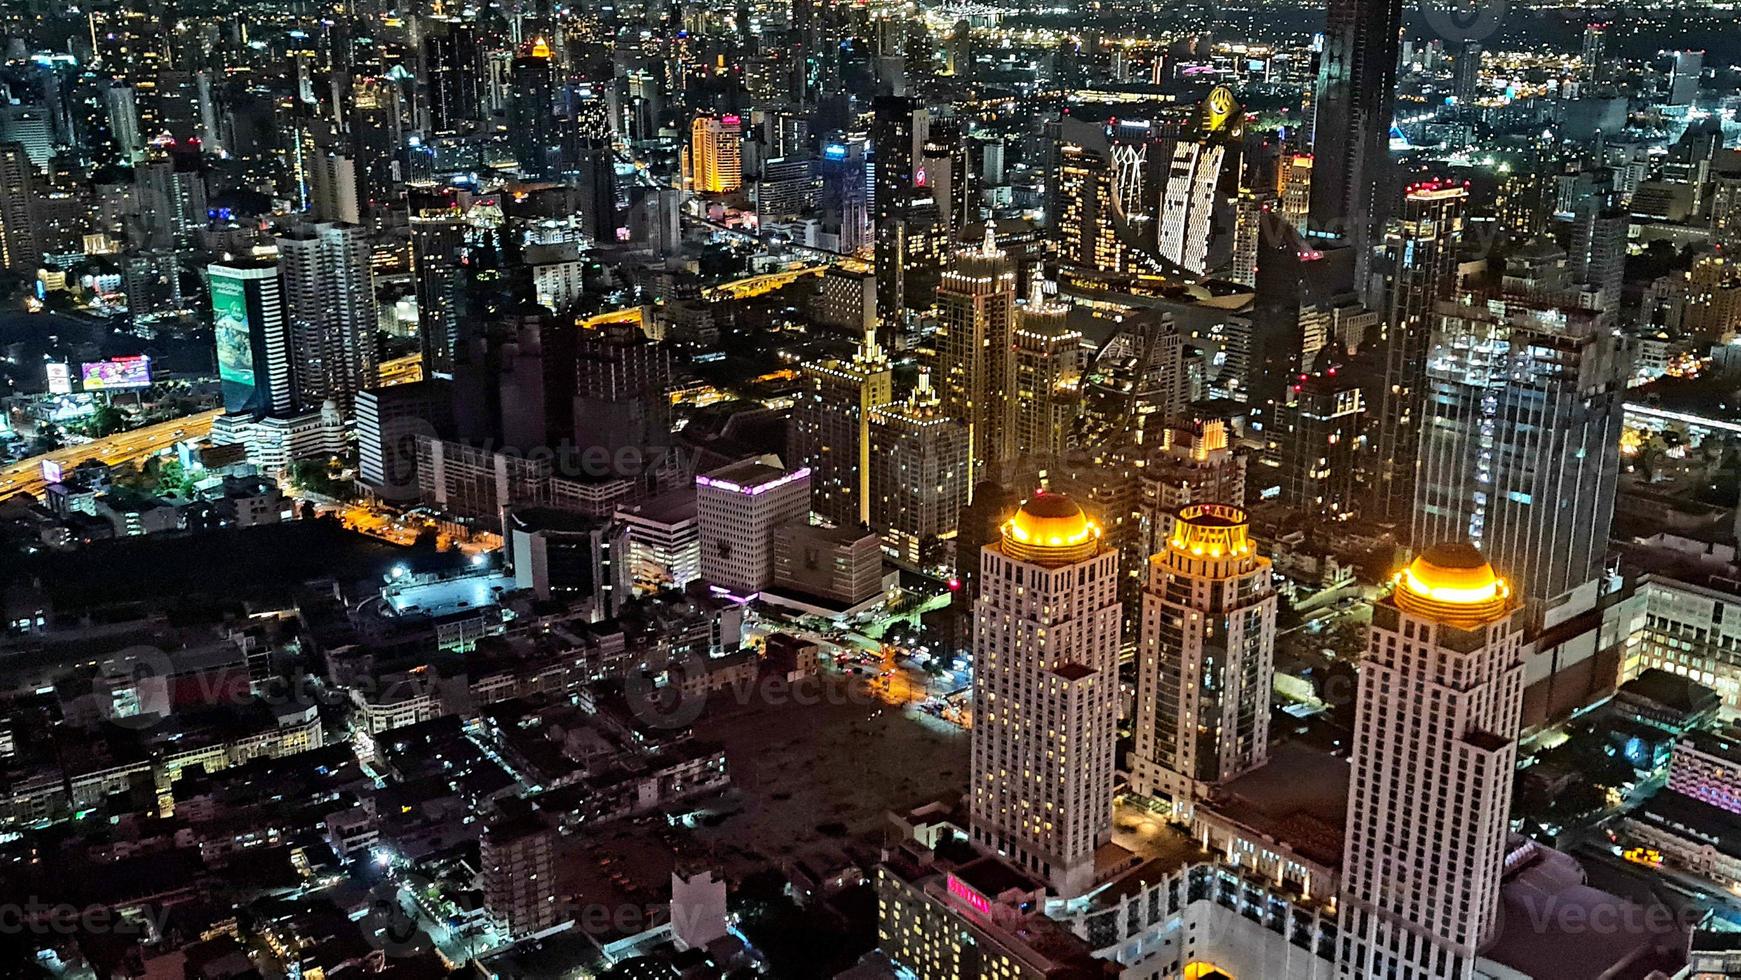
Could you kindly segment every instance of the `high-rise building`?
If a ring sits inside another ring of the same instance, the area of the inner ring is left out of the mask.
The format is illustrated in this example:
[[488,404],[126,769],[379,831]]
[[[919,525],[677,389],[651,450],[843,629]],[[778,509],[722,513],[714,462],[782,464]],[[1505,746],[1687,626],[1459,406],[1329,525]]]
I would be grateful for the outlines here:
[[1630,368],[1626,347],[1600,314],[1497,297],[1442,304],[1429,361],[1412,541],[1467,539],[1512,571],[1517,593],[1529,599],[1552,599],[1599,576],[1605,558],[1619,480],[1623,399]]
[[1668,102],[1672,105],[1691,105],[1697,98],[1700,77],[1704,66],[1704,50],[1681,50],[1675,52],[1668,85]]
[[1338,907],[1340,936],[1339,975],[1346,978],[1397,977],[1472,978],[1479,949],[1496,936],[1523,691],[1524,629],[1509,588],[1475,548],[1461,542],[1428,548],[1402,573],[1392,594],[1375,605],[1367,652],[1359,670],[1356,731]]
[[1145,558],[1165,550],[1179,509],[1189,504],[1209,502],[1243,506],[1246,500],[1246,456],[1230,441],[1226,419],[1198,416],[1163,429],[1160,445],[1151,452],[1140,472],[1140,501],[1138,509],[1140,552]]
[[878,314],[887,344],[899,346],[892,331],[908,301],[906,287],[907,271],[913,263],[914,239],[920,235],[913,183],[929,127],[929,113],[912,99],[895,96],[878,96],[873,103],[872,145],[875,155],[871,207],[874,230],[874,266],[877,282]]
[[872,411],[893,401],[892,367],[872,331],[867,331],[852,361],[829,360],[801,366],[802,389],[794,400],[788,431],[788,451],[792,460],[811,469],[811,510],[833,524],[846,527],[870,523],[873,512],[871,438]]
[[495,929],[506,936],[523,937],[557,925],[563,910],[557,903],[559,885],[556,849],[559,836],[536,812],[517,813],[490,824],[479,840],[480,875],[485,909]]
[[207,192],[197,153],[156,154],[133,169],[138,212],[137,229],[143,244],[150,248],[167,249],[185,249],[193,246],[195,233],[207,223]]
[[1589,309],[1612,313],[1620,304],[1631,215],[1615,185],[1612,171],[1601,169],[1592,174],[1589,192],[1577,196],[1573,204],[1568,262],[1574,286],[1579,290],[1579,303]]
[[697,193],[734,193],[742,187],[742,124],[739,115],[729,114],[724,116],[698,115],[692,122],[689,152],[692,187]]
[[1118,656],[1121,612],[1117,552],[1101,541],[1100,530],[1068,496],[1035,493],[1003,527],[1000,540],[982,549],[973,645],[975,718],[971,738],[970,810],[973,840],[1048,883],[1054,894],[1067,899],[1083,894],[1096,884],[1095,851],[1110,840],[1114,753],[1118,710]]
[[39,176],[36,168],[23,146],[15,142],[0,143],[0,268],[33,271],[42,258],[42,250],[33,221],[33,200]]
[[409,221],[412,271],[425,376],[449,378],[453,377],[456,346],[460,343],[466,300],[466,280],[463,259],[468,225],[455,209],[440,208],[411,214]]
[[348,154],[332,151],[312,155],[307,162],[309,178],[309,209],[313,218],[320,221],[358,223],[362,220],[358,197],[358,188],[354,159]]
[[1428,352],[1431,341],[1435,306],[1454,288],[1467,191],[1463,185],[1428,182],[1410,187],[1405,198],[1403,215],[1385,236],[1390,269],[1389,301],[1385,325],[1383,381],[1373,407],[1376,412],[1375,457],[1368,482],[1373,516],[1397,520],[1405,519],[1413,507]]
[[1277,220],[1273,215],[1277,208],[1275,197],[1267,193],[1247,189],[1240,191],[1235,208],[1235,225],[1233,241],[1231,278],[1235,283],[1255,288],[1260,247],[1265,231],[1265,220]]
[[1282,155],[1277,171],[1278,179],[1277,194],[1281,203],[1281,216],[1291,227],[1303,231],[1307,229],[1310,207],[1314,157],[1310,154],[1293,152]]
[[556,115],[556,72],[553,52],[544,38],[536,38],[512,63],[512,90],[508,101],[509,139],[519,171],[528,178],[543,179],[555,176],[560,171],[562,142]]
[[1062,456],[1070,448],[1072,427],[1081,407],[1082,368],[1084,359],[1081,332],[1068,326],[1069,305],[1046,299],[1044,282],[1036,275],[1031,281],[1028,301],[1016,309],[1016,325],[1013,338],[1014,372],[1011,399],[1014,403],[1011,450],[1017,459],[1037,461],[1041,465]]
[[1590,22],[1586,26],[1583,34],[1580,65],[1580,78],[1587,84],[1595,84],[1606,78],[1605,69],[1606,39],[1610,24],[1603,22]]
[[315,406],[330,398],[347,407],[357,391],[375,384],[378,359],[376,344],[377,308],[369,243],[364,229],[355,225],[320,222],[278,236],[284,301],[291,342],[290,351],[298,398],[304,405]]
[[1131,760],[1131,788],[1140,795],[1171,799],[1175,813],[1182,816],[1213,787],[1262,765],[1267,759],[1277,600],[1268,559],[1258,556],[1249,534],[1249,517],[1241,507],[1217,503],[1196,503],[1179,509],[1162,552],[1150,558],[1143,593],[1141,640],[1138,653],[1134,751]]
[[451,133],[460,131],[479,118],[482,104],[479,80],[482,74],[482,62],[476,27],[468,23],[448,20],[445,32],[432,34],[424,39],[425,62],[428,76],[430,126],[436,133]]
[[278,263],[270,260],[228,259],[208,266],[218,370],[226,412],[284,416],[294,413],[299,405],[289,326]]
[[410,383],[366,389],[356,396],[356,425],[359,481],[371,494],[384,501],[399,503],[416,500],[418,493],[416,438],[421,435],[435,435],[445,430],[449,409],[447,383],[438,379],[425,379]]
[[879,407],[869,414],[871,526],[882,535],[885,550],[901,561],[914,565],[929,560],[928,547],[956,532],[958,516],[968,499],[968,434],[965,426],[945,413],[925,371],[921,373],[917,388],[903,401]]
[[616,159],[609,111],[604,98],[576,91],[571,104],[572,119],[569,128],[573,143],[572,162],[578,174],[582,198],[580,209],[583,229],[595,242],[614,244],[618,238]]
[[804,468],[786,469],[772,455],[748,459],[696,476],[697,520],[701,553],[701,578],[717,591],[741,597],[752,596],[773,583],[773,529],[784,523],[807,520],[810,507],[810,471]]
[[993,228],[988,222],[983,244],[957,252],[936,293],[941,335],[938,342],[939,387],[945,411],[969,428],[971,480],[990,472],[1013,457],[1015,401],[1012,397],[1014,362],[1013,338],[1016,280],[1015,269],[1007,254],[997,246]]
[[1147,271],[1156,267],[1150,252],[1154,247],[1157,233],[1142,180],[1153,131],[1145,129],[1140,135],[1127,135],[1124,128],[1104,126],[1068,116],[1059,122],[1056,140],[1057,178],[1049,209],[1062,263],[1105,272]]
[[1203,275],[1215,260],[1228,255],[1227,244],[1214,241],[1217,215],[1222,216],[1221,226],[1227,228],[1228,204],[1238,192],[1245,115],[1226,86],[1214,88],[1200,106],[1196,131],[1174,144],[1161,199],[1158,232],[1158,252],[1171,266],[1193,275]]
[[1468,106],[1473,104],[1478,94],[1483,54],[1482,46],[1477,42],[1472,40],[1463,42],[1456,56],[1454,67],[1454,81],[1453,90],[1459,106]]
[[1355,250],[1357,286],[1365,290],[1371,247],[1385,223],[1386,198],[1378,189],[1387,183],[1389,134],[1392,126],[1401,28],[1401,0],[1330,0],[1314,104],[1311,198],[1308,227],[1312,235],[1342,239]]
[[1334,367],[1297,379],[1277,408],[1273,436],[1279,445],[1281,465],[1280,500],[1295,509],[1308,514],[1341,515],[1356,511],[1355,482],[1366,421],[1363,385],[1346,374],[1339,377]]
[[[663,343],[651,340],[637,323],[607,323],[575,331],[574,393],[571,429],[590,446],[601,446],[614,461],[627,449],[645,452],[644,462],[651,462],[655,452],[671,445],[671,406],[668,390],[674,377],[670,349]],[[655,473],[617,473],[613,476],[655,478]]]

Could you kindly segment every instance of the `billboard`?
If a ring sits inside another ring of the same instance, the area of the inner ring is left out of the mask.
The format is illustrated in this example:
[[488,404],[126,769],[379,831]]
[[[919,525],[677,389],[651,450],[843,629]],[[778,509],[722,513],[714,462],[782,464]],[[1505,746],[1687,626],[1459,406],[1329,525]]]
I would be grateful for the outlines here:
[[252,349],[245,286],[243,281],[214,274],[210,281],[213,307],[215,340],[220,378],[226,382],[249,386],[255,385],[254,356]]
[[72,385],[70,367],[67,363],[51,361],[45,364],[47,388],[49,394],[56,395],[64,395],[72,393]]
[[150,360],[145,354],[112,358],[104,361],[83,363],[81,367],[83,391],[92,392],[149,387],[151,383]]

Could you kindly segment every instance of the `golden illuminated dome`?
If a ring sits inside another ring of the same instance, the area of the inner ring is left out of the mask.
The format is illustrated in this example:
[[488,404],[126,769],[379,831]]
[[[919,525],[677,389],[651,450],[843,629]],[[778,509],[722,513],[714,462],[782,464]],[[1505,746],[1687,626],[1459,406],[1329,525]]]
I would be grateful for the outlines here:
[[1494,622],[1508,614],[1510,609],[1510,589],[1476,548],[1466,543],[1436,544],[1422,553],[1399,575],[1393,598],[1399,607],[1413,615],[1466,629]]
[[1018,560],[1050,565],[1071,563],[1090,557],[1099,550],[1100,530],[1074,501],[1064,495],[1041,491],[1022,504],[1017,513],[1003,525],[1002,550],[1009,556]]
[[535,38],[531,46],[530,53],[531,57],[548,59],[552,57],[552,50],[546,40],[542,36]]

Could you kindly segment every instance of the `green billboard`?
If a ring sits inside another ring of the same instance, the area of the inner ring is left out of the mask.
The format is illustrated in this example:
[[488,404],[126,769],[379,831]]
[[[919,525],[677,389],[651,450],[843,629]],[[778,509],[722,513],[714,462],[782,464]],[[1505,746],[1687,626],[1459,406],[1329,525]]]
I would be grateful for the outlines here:
[[255,384],[254,356],[252,348],[245,284],[240,280],[213,275],[211,279],[211,291],[214,315],[214,329],[220,379],[224,381],[251,386]]

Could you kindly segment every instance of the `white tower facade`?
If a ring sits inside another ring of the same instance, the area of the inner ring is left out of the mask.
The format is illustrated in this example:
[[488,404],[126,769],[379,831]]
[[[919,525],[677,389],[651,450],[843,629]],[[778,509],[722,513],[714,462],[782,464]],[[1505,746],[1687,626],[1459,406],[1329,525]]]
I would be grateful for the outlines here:
[[1358,714],[1340,896],[1338,973],[1344,978],[1470,978],[1482,945],[1495,937],[1523,691],[1524,625],[1508,586],[1472,545],[1450,544],[1430,547],[1401,574],[1393,594],[1375,606],[1367,655],[1360,668]]
[[1004,525],[1000,540],[981,549],[981,593],[975,609],[975,718],[972,734],[971,822],[974,839],[1048,882],[1059,898],[1075,897],[1094,887],[1096,850],[1110,840],[1118,694],[1119,618],[1117,554],[1077,504],[1061,494],[1037,493]]
[[1138,669],[1134,752],[1131,761],[1132,790],[1144,796],[1171,798],[1179,815],[1213,786],[1263,765],[1267,758],[1277,602],[1270,561],[1257,555],[1249,534],[1249,515],[1240,507],[1217,503],[1198,503],[1179,508],[1162,551],[1151,558],[1144,590]]

